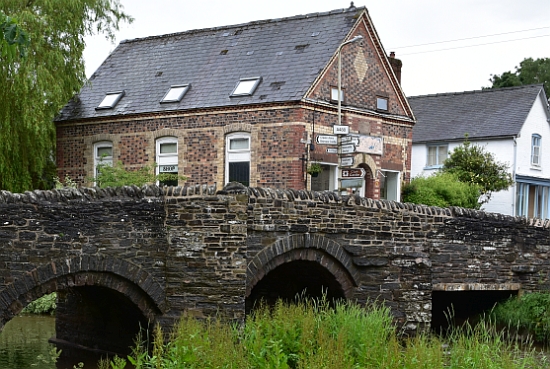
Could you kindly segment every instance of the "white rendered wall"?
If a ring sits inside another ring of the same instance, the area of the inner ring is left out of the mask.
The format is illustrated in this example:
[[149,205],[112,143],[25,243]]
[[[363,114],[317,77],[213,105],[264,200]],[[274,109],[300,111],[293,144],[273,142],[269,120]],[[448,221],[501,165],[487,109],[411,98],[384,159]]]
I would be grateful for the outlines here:
[[[485,150],[493,154],[497,161],[506,163],[510,169],[511,174],[514,166],[514,143],[512,138],[508,139],[504,139],[480,141],[476,141],[472,140],[471,143],[482,146]],[[485,211],[501,213],[509,215],[513,215],[514,210],[513,206],[514,200],[514,187],[510,187],[508,190],[495,193],[491,196],[491,201],[482,207]],[[412,156],[411,173],[413,178],[420,175],[424,176],[428,176],[436,172],[438,169],[426,169],[427,157],[427,144],[413,144],[412,151]],[[461,145],[463,142],[453,142],[448,144],[449,152],[452,152],[456,147]]]
[[[517,162],[516,173],[519,175],[550,179],[550,123],[547,121],[548,117],[546,109],[546,105],[543,99],[539,97],[533,106],[517,139]],[[531,143],[533,133],[541,136],[541,167],[531,166]]]

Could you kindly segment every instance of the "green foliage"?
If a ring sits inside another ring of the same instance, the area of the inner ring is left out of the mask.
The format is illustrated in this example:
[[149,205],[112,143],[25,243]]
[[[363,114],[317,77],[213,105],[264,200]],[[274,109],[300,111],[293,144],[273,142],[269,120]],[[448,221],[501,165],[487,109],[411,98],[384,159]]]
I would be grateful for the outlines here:
[[91,178],[90,181],[94,181],[99,188],[112,187],[129,186],[134,185],[140,187],[146,184],[152,184],[157,181],[166,182],[175,182],[179,180],[186,180],[186,177],[168,173],[155,174],[156,165],[149,166],[145,166],[135,170],[127,170],[121,162],[117,162],[115,165],[103,164],[98,165],[98,173],[95,178]]
[[69,188],[77,188],[78,184],[71,178],[70,178],[67,174],[65,178],[62,182],[58,176],[54,176],[53,178],[54,184],[54,188],[56,189]]
[[492,313],[497,322],[511,327],[517,329],[525,329],[531,332],[537,341],[544,342],[550,342],[550,293],[536,292],[524,294],[520,297],[512,297],[505,302],[496,306]]
[[36,363],[32,363],[31,366],[36,367],[42,368],[43,367],[49,367],[53,366],[54,367],[58,360],[60,355],[61,355],[61,350],[59,350],[55,347],[52,347],[50,351],[49,351],[47,355],[39,354],[37,357],[37,361]]
[[480,193],[479,189],[475,184],[460,182],[456,175],[450,173],[438,172],[431,176],[427,177],[417,177],[412,179],[410,183],[403,186],[402,195],[402,201],[411,203],[442,207],[457,206],[467,208],[479,209],[481,205],[478,201]]
[[324,170],[323,169],[320,163],[316,162],[312,162],[314,163],[311,163],[307,170],[307,173],[311,175],[320,173]]
[[55,313],[57,298],[57,294],[55,292],[45,295],[38,299],[28,304],[22,311],[22,313],[37,314],[49,314],[54,315]]
[[[521,352],[507,341],[490,324],[483,322],[479,326],[457,330],[446,340],[420,333],[414,338],[399,337],[392,323],[392,316],[388,308],[375,304],[363,307],[350,303],[339,303],[332,307],[326,302],[305,301],[291,306],[278,301],[274,308],[261,308],[248,317],[245,325],[225,324],[217,320],[208,319],[200,321],[190,317],[182,318],[166,343],[161,329],[156,327],[152,352],[146,343],[138,344],[127,359],[137,369],[216,368],[247,369],[255,368],[270,369],[340,369],[373,368],[385,369],[480,368],[491,369],[542,368],[547,357],[527,350]],[[113,368],[121,368],[121,360],[112,363]]]
[[521,62],[519,67],[517,67],[515,72],[506,71],[500,75],[492,75],[490,81],[492,84],[491,88],[498,88],[532,84],[544,84],[544,87],[547,97],[550,96],[550,58],[542,58],[533,60],[532,58],[526,58]]
[[508,164],[497,162],[492,153],[486,151],[482,146],[471,144],[468,140],[466,135],[466,139],[463,144],[455,148],[448,158],[445,161],[442,170],[444,172],[454,174],[459,181],[472,184],[478,187],[482,196],[480,202],[485,203],[489,201],[492,193],[507,189],[513,184],[512,176],[508,171]]
[[[43,174],[52,161],[55,145],[55,131],[53,120],[63,105],[79,92],[85,81],[84,61],[82,56],[85,45],[83,36],[100,33],[114,40],[114,31],[119,28],[119,22],[133,20],[123,13],[119,0],[1,0],[0,5],[1,22],[4,27],[0,60],[0,189],[18,192],[46,187],[52,176]],[[13,40],[20,53],[14,58],[13,52],[4,52],[6,44],[10,45]],[[26,50],[26,58],[17,57]],[[6,38],[6,23],[8,33]]]
[[17,24],[17,20],[6,15],[0,10],[0,57],[8,63],[12,63],[20,58],[26,57],[29,44],[29,37],[26,31],[25,31]]

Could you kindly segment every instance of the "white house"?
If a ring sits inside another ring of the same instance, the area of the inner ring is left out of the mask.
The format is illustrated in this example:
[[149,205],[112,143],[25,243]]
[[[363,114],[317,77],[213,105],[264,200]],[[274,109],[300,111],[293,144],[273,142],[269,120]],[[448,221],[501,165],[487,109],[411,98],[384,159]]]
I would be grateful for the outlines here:
[[542,85],[527,85],[507,88],[409,97],[417,122],[413,130],[413,140],[411,173],[412,177],[429,175],[440,168],[450,152],[464,141],[464,137],[467,133],[471,143],[481,145],[499,161],[508,164],[515,184],[507,190],[494,193],[488,203],[482,207],[486,211],[514,215],[539,218],[550,218],[550,112],[547,98]]

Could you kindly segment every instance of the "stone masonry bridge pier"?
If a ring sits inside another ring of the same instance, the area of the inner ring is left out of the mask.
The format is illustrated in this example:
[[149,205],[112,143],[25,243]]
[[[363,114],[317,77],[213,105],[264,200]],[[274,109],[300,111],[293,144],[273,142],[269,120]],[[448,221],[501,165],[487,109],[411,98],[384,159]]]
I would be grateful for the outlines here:
[[183,314],[201,317],[223,314],[226,318],[241,320],[258,299],[292,298],[305,289],[311,297],[328,290],[329,297],[343,298],[364,303],[370,299],[383,299],[393,312],[396,321],[410,330],[437,322],[451,303],[456,304],[456,314],[471,315],[510,295],[525,291],[549,290],[550,221],[530,220],[457,208],[444,209],[348,196],[340,197],[333,193],[253,188],[231,185],[217,192],[214,186],[159,188],[155,186],[100,189],[90,188],[27,192],[21,195],[0,191],[0,326],[4,325],[30,302],[50,292],[57,291],[56,340],[88,347],[124,353],[140,328],[151,323],[169,327]]

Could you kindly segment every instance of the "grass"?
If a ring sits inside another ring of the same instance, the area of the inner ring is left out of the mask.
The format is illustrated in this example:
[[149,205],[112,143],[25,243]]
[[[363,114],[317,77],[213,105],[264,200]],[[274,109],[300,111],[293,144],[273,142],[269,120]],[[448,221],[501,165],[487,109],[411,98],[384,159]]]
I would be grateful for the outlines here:
[[[268,369],[348,369],[369,368],[392,369],[472,368],[483,369],[550,368],[547,357],[532,350],[521,349],[496,331],[492,323],[484,321],[473,327],[467,325],[454,331],[444,339],[433,335],[421,334],[411,338],[403,338],[396,332],[389,309],[379,304],[371,304],[364,308],[352,303],[340,303],[333,307],[323,301],[319,302],[309,300],[293,305],[278,302],[274,308],[261,308],[249,317],[244,325],[231,324],[212,319],[200,321],[190,317],[183,317],[165,341],[165,335],[158,326],[154,333],[155,338],[150,351],[146,343],[137,344],[128,360],[138,369],[206,368],[247,369],[257,368]],[[122,369],[126,364],[125,360],[117,358],[110,363],[111,369]]]
[[526,331],[533,335],[536,341],[547,344],[550,343],[550,293],[546,292],[534,292],[532,293],[526,293],[519,297],[512,297],[505,302],[496,306],[491,313],[491,316],[498,324],[509,327],[507,331],[519,332]]

